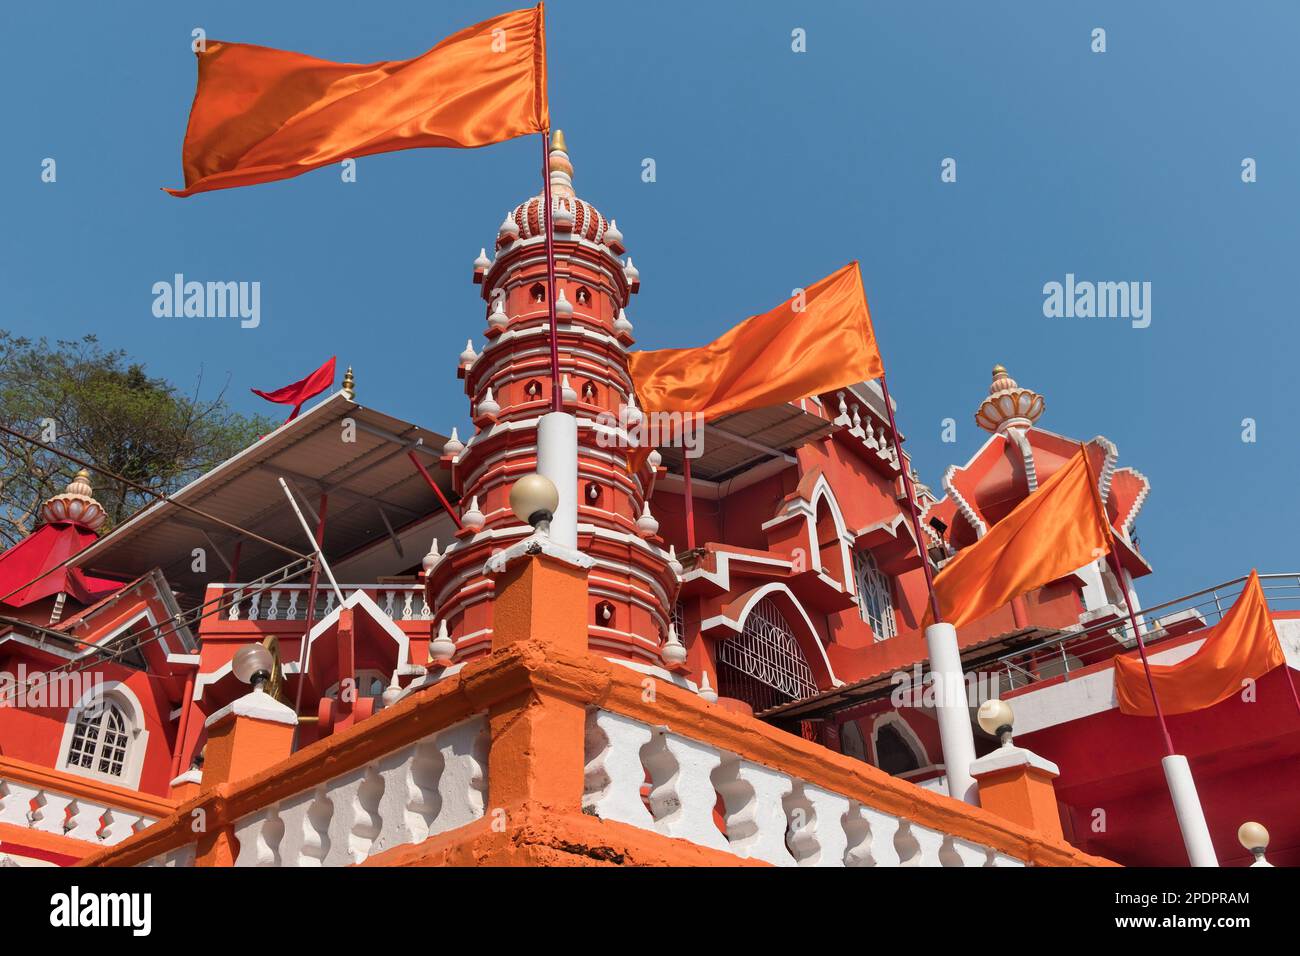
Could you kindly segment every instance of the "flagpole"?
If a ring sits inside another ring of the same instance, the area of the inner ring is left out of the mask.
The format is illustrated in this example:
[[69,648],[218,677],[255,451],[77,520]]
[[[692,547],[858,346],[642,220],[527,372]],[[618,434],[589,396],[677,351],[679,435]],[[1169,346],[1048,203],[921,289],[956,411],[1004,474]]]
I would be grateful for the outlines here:
[[911,477],[909,460],[903,451],[885,375],[882,358],[881,389],[903,479],[912,528],[925,577],[929,600],[934,622],[924,630],[935,696],[935,713],[939,728],[949,796],[979,806],[978,785],[969,771],[976,758],[967,692],[955,627],[943,621],[934,587],[934,576],[922,533],[919,510]]
[[559,360],[556,297],[555,260],[553,240],[552,203],[549,162],[550,144],[550,135],[548,130],[542,133],[543,214],[542,218],[547,272],[547,299],[549,318],[549,335],[551,382],[551,407],[553,412],[562,412],[563,401]]
[[1175,755],[1175,751],[1165,716],[1159,701],[1150,667],[1145,644],[1138,628],[1135,611],[1124,575],[1113,547],[1106,557],[1124,598],[1130,625],[1135,636],[1140,657],[1161,731],[1167,756]]

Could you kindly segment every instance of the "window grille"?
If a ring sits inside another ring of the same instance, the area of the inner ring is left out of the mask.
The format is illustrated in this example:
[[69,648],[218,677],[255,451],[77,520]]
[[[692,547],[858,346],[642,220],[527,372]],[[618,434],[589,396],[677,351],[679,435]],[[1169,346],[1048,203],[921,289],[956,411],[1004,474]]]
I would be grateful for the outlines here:
[[113,777],[122,777],[126,761],[129,743],[128,725],[124,714],[116,704],[106,703],[101,707],[85,708],[78,716],[69,748],[67,766]]
[[811,669],[789,626],[774,602],[765,598],[756,605],[747,617],[741,635],[721,641],[717,648],[719,694],[745,701],[758,713],[780,704],[813,696],[818,692]]
[[854,570],[861,617],[870,625],[877,641],[888,639],[897,635],[897,628],[894,614],[891,579],[881,571],[874,557],[867,550],[854,551]]

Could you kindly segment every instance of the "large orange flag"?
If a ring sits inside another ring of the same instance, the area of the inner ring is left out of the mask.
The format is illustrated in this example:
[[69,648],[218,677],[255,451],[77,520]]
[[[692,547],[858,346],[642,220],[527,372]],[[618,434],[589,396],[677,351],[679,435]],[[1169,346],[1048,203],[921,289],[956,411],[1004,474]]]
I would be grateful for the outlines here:
[[[1234,605],[1208,633],[1201,647],[1189,657],[1175,664],[1150,664],[1151,677],[1164,714],[1179,714],[1207,708],[1243,690],[1243,680],[1259,678],[1277,666],[1285,664],[1285,659],[1257,573],[1253,569],[1247,583]],[[1116,694],[1121,714],[1155,716],[1150,689],[1140,660],[1118,655],[1114,660]]]
[[748,318],[708,345],[696,348],[633,352],[629,357],[630,370],[642,408],[647,411],[703,413],[707,420],[738,411],[781,404],[881,376],[882,366],[856,260],[768,312]]
[[462,30],[415,59],[359,65],[331,62],[296,53],[245,44],[210,41],[198,55],[198,84],[183,148],[185,189],[165,191],[181,197],[204,191],[276,181],[350,158],[416,147],[478,147],[550,129],[547,104],[543,9],[538,7],[507,13]]
[[[1110,551],[1112,543],[1111,530],[1084,447],[1038,489],[1029,495],[977,542],[963,550],[935,577],[934,588],[943,621],[959,627],[1009,603],[1012,599],[1067,575]],[[934,623],[929,611],[924,624]]]

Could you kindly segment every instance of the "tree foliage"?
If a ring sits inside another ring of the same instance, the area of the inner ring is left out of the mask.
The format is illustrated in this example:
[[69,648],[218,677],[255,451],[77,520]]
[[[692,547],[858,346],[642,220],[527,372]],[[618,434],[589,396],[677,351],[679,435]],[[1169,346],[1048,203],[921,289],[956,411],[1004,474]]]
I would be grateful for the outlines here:
[[[142,364],[131,362],[123,350],[105,350],[94,336],[53,343],[17,337],[0,328],[0,422],[34,438],[53,438],[53,446],[163,494],[172,492],[276,427],[277,423],[260,416],[248,417],[231,410],[226,402],[224,385],[213,398],[201,398],[203,382],[201,369],[192,393],[186,394],[165,379],[149,376]],[[35,529],[43,500],[62,491],[79,466],[31,443],[0,433],[0,549],[12,544]],[[107,513],[106,531],[153,499],[129,486],[92,471],[94,494]]]

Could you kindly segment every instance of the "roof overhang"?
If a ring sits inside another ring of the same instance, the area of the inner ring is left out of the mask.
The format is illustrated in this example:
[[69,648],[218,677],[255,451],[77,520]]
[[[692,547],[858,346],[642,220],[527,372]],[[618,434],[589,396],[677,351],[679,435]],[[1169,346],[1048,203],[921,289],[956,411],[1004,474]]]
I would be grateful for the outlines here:
[[[327,495],[325,553],[331,557],[349,555],[381,539],[399,536],[402,529],[441,508],[407,453],[415,452],[450,499],[451,475],[435,466],[446,437],[356,403],[340,391],[262,438],[172,495],[172,499],[303,554],[311,548],[278,482],[282,477],[306,505],[305,515],[313,524],[321,495]],[[238,544],[238,578],[251,581],[292,561],[292,555],[178,506],[160,501],[148,506],[83,551],[75,563],[99,575],[130,580],[158,566],[188,607],[198,602],[208,582],[228,577]],[[200,547],[205,569],[194,571]]]
[[[695,436],[700,443],[700,456],[691,458],[692,478],[713,482],[724,482],[766,462],[785,459],[795,463],[790,453],[801,445],[823,438],[833,430],[833,423],[811,409],[814,399],[728,414],[706,424],[702,436]],[[680,447],[664,447],[660,449],[664,464],[670,471],[681,473],[684,449]]]

